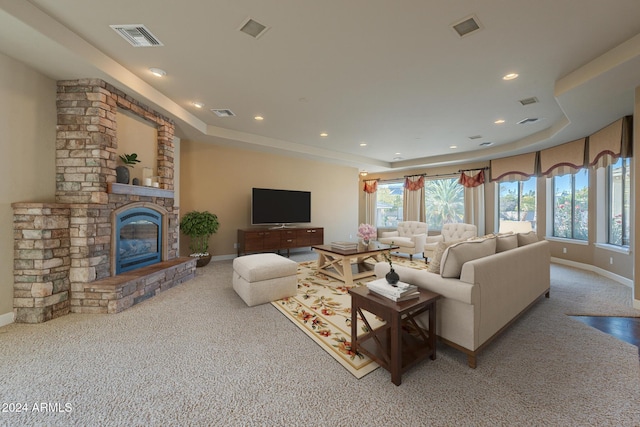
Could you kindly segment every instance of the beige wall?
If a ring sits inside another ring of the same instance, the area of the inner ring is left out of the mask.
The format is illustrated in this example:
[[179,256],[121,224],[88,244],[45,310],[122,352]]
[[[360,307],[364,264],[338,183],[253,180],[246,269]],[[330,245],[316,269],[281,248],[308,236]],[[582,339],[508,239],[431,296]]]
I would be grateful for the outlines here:
[[[255,187],[311,191],[312,216],[310,225],[324,227],[325,244],[338,240],[348,240],[350,235],[355,239],[358,223],[358,170],[354,168],[254,151],[243,150],[199,142],[182,140],[180,145],[181,171],[180,208],[181,216],[192,210],[207,210],[217,215],[220,223],[218,233],[211,238],[209,251],[216,257],[236,254],[233,243],[237,243],[237,229],[250,227],[251,188]],[[182,237],[180,255],[189,255],[188,238]]]
[[4,255],[0,263],[0,325],[13,320],[13,211],[10,203],[23,201],[52,202],[55,196],[56,82],[47,78],[21,63],[0,54],[0,142],[1,146],[0,167],[2,174],[0,181],[0,252]]

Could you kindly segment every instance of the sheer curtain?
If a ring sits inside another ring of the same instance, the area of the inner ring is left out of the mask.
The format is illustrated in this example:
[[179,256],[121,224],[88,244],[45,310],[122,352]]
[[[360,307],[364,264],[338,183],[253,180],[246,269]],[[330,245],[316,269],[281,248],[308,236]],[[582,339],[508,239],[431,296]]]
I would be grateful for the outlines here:
[[376,221],[377,189],[378,180],[365,180],[363,190],[365,193],[365,223],[370,225],[377,226]]
[[425,207],[425,198],[424,177],[423,175],[406,177],[404,186],[403,209],[403,221],[415,221],[426,222]]
[[465,210],[464,219],[465,223],[469,223],[477,226],[479,236],[485,235],[485,216],[484,187],[485,177],[484,170],[474,171],[462,171],[459,182],[464,188],[464,194]]

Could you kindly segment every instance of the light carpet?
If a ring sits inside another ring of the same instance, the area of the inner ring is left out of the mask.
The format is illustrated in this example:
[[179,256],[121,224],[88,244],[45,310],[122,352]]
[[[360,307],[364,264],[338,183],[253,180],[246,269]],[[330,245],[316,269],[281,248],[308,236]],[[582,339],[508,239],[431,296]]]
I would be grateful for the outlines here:
[[[550,300],[542,299],[480,355],[477,369],[468,369],[463,353],[439,345],[437,359],[418,364],[403,375],[401,387],[391,384],[389,372],[380,368],[357,380],[270,304],[247,307],[232,289],[232,261],[214,262],[197,270],[197,277],[116,315],[73,314],[38,325],[13,324],[0,328],[0,403],[23,402],[30,406],[40,402],[71,404],[71,412],[0,412],[0,426],[334,426],[347,423],[374,426],[584,426],[638,426],[640,418],[640,383],[638,349],[564,315],[577,309],[593,311],[609,303],[602,296],[621,303],[629,311],[630,289],[602,277],[585,275],[589,287],[598,288],[595,298],[581,297],[565,287],[563,277],[584,276],[579,269],[553,265]],[[316,259],[312,252],[306,260]]]

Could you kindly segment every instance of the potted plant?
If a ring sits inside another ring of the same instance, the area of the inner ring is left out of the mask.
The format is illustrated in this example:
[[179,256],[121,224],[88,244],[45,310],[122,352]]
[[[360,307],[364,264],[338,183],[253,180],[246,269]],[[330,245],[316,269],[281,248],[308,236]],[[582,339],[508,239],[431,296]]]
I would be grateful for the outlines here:
[[212,234],[216,233],[219,227],[218,219],[216,215],[206,211],[201,212],[197,211],[191,211],[183,216],[180,223],[180,228],[182,232],[190,238],[189,247],[191,251],[190,257],[197,257],[196,267],[201,267],[206,265],[211,261],[211,256],[208,251],[209,238]]
[[124,166],[120,166],[116,167],[116,183],[129,184],[129,179],[130,174],[128,168],[132,168],[135,164],[141,162],[137,158],[136,152],[131,154],[124,154],[119,156]]

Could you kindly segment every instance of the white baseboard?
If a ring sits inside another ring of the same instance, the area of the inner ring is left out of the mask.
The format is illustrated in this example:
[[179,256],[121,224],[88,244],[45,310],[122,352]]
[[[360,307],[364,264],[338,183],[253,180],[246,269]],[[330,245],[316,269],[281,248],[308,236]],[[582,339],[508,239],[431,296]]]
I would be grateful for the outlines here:
[[11,312],[0,315],[0,327],[2,327],[15,322],[15,315],[13,311]]
[[569,266],[593,272],[602,276],[608,278],[633,289],[634,283],[632,279],[629,279],[606,270],[592,265],[586,264],[564,259],[559,258],[551,257],[551,261],[555,263]]
[[559,258],[551,257],[551,261],[555,263],[569,266],[593,272],[607,278],[629,287],[632,291],[632,306],[636,309],[640,309],[640,300],[636,298],[640,296],[640,295],[635,295],[634,282],[635,281],[595,266]]

